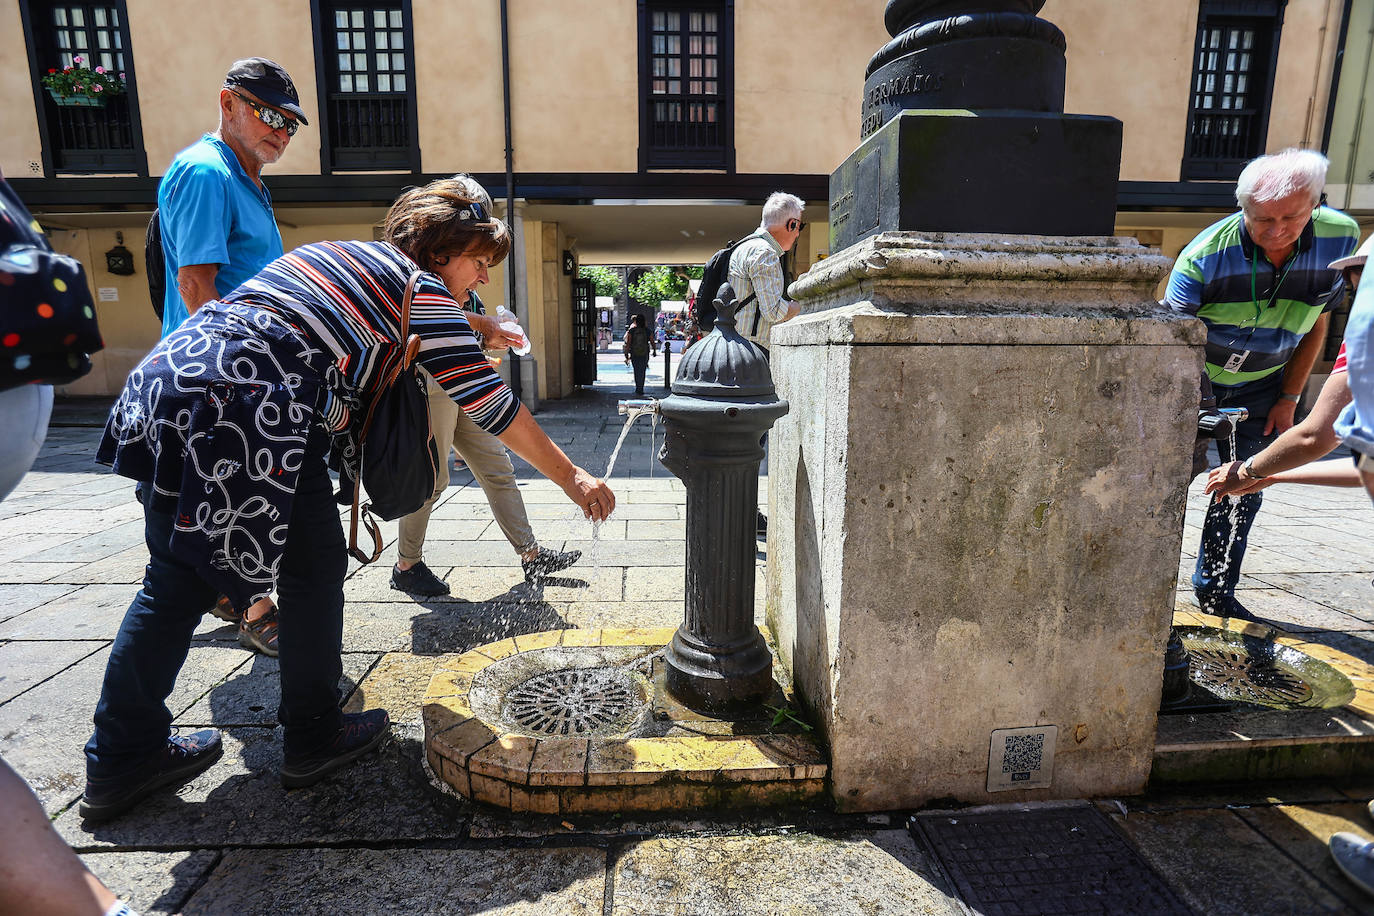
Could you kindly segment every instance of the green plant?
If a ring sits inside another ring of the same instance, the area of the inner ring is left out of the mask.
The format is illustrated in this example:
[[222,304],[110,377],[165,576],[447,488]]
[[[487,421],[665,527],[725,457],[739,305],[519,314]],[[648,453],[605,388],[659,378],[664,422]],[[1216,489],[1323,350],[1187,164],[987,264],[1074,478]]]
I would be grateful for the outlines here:
[[801,719],[787,706],[776,707],[771,705],[765,705],[768,710],[775,712],[770,727],[776,728],[785,722],[798,727],[807,732],[812,731],[813,726]]
[[594,288],[594,296],[617,297],[622,290],[622,278],[617,272],[609,268],[601,266],[586,266],[579,268],[578,274],[579,278],[592,280]]
[[685,300],[689,289],[688,278],[700,278],[700,268],[684,267],[670,267],[666,265],[658,265],[645,272],[636,282],[630,285],[629,292],[632,297],[656,312],[663,300]]
[[102,66],[97,66],[93,69],[84,65],[84,59],[80,56],[74,56],[73,65],[62,70],[50,68],[40,82],[62,98],[79,97],[98,98],[120,95],[126,91],[125,75],[121,72],[116,76]]

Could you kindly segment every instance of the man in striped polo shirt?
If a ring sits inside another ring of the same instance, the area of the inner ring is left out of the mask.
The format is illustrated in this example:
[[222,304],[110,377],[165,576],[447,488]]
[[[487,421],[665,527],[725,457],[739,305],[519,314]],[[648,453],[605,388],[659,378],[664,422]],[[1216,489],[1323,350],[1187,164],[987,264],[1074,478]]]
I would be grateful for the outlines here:
[[[1294,424],[1294,412],[1327,335],[1328,307],[1338,302],[1344,286],[1341,274],[1327,265],[1353,252],[1358,239],[1358,225],[1347,215],[1319,204],[1329,161],[1316,151],[1291,149],[1252,160],[1241,173],[1235,193],[1242,210],[1208,227],[1182,251],[1170,276],[1165,300],[1172,309],[1198,317],[1207,325],[1206,371],[1221,407],[1247,407],[1250,418],[1238,426],[1234,456],[1227,442],[1218,443],[1222,461],[1247,460]],[[1260,492],[1241,496],[1235,512],[1225,500],[1209,505],[1192,582],[1202,610],[1217,616],[1255,619],[1234,597],[1250,528],[1263,498]]]

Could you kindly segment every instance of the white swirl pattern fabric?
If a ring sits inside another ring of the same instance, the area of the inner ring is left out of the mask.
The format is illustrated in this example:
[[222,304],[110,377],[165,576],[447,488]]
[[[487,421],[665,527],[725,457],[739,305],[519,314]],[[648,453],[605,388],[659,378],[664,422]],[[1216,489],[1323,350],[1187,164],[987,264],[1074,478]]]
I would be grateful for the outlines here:
[[[146,483],[146,498],[176,516],[171,550],[241,608],[274,591],[302,457],[312,424],[334,433],[335,458],[356,467],[356,427],[388,366],[397,358],[400,306],[406,281],[417,265],[392,245],[380,242],[324,242],[301,247],[275,261],[220,302],[209,302],[155,347],[130,376],[112,412],[96,458],[122,475]],[[417,285],[409,328],[423,340],[418,361],[478,425],[495,435],[503,432],[520,406],[486,360],[458,304],[434,274],[426,273]]]

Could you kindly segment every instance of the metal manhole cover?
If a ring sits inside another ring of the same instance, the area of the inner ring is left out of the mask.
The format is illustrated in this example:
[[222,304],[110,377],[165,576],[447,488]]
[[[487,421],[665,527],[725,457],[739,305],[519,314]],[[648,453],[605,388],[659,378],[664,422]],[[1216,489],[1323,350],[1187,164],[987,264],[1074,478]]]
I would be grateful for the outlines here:
[[1354,686],[1346,676],[1331,666],[1296,649],[1265,639],[1207,627],[1177,627],[1178,633],[1190,656],[1190,677],[1193,682],[1223,700],[1277,709],[1332,708],[1344,705],[1354,698]]
[[633,673],[621,668],[593,667],[560,669],[535,675],[509,691],[504,704],[502,718],[533,734],[557,736],[592,736],[623,729],[627,721],[638,717],[645,707],[643,694]]

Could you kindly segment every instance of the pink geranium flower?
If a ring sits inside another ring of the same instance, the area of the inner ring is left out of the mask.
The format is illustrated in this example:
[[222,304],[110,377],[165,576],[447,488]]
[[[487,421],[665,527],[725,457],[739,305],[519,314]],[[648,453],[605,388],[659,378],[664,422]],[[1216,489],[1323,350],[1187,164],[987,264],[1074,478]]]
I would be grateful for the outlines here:
[[73,56],[73,64],[80,64],[83,62],[83,58],[80,56]]
[[104,66],[97,66],[94,71],[95,73],[99,74],[103,74],[106,72]]
[[92,92],[98,93],[103,91],[103,86],[99,84],[95,84],[92,88]]

